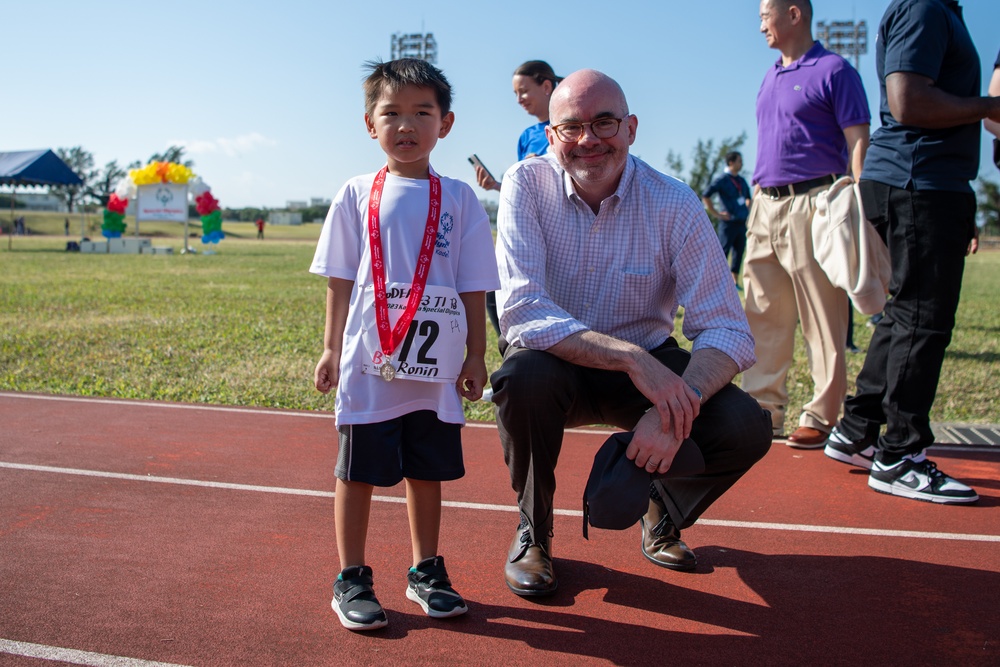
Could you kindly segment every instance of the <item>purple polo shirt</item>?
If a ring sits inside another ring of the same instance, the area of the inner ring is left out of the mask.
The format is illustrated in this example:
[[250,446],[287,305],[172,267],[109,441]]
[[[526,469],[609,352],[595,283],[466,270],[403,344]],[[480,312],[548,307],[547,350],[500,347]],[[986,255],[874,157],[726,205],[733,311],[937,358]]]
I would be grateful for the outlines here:
[[798,60],[786,67],[782,66],[780,56],[773,68],[767,72],[757,97],[758,145],[753,181],[763,187],[777,186],[804,181],[831,174],[844,174],[848,172],[848,151],[843,129],[851,126],[871,123],[868,103],[859,74],[844,58],[826,50],[817,40],[811,49]]

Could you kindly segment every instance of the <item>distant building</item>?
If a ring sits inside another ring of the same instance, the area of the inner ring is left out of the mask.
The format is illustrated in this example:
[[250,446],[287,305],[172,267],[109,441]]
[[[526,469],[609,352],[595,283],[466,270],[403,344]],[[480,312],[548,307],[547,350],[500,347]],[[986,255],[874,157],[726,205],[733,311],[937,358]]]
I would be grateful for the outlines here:
[[288,200],[286,203],[286,208],[291,211],[303,209],[308,207],[308,203],[306,201],[292,200]]
[[309,206],[314,208],[317,207],[330,207],[332,204],[332,199],[326,198],[317,198],[315,197],[310,199],[310,203]]
[[272,225],[301,225],[303,221],[301,212],[292,211],[272,211],[269,213],[268,222]]

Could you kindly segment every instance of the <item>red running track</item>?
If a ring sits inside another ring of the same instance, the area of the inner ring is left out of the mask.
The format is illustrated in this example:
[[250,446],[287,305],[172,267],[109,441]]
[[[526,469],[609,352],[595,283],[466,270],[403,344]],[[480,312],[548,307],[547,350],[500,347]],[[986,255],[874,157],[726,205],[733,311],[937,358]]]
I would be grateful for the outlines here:
[[696,573],[677,573],[656,567],[641,557],[639,527],[621,532],[592,530],[589,542],[582,539],[579,498],[602,432],[569,432],[559,469],[554,549],[561,590],[552,598],[531,602],[508,592],[501,567],[517,519],[495,427],[473,424],[464,430],[467,476],[446,486],[442,547],[455,586],[469,600],[469,614],[445,621],[428,619],[404,594],[410,551],[401,487],[381,490],[373,509],[369,554],[378,594],[391,619],[388,629],[362,635],[342,629],[330,608],[331,582],[338,572],[333,523],[334,421],[325,414],[0,393],[0,665],[241,665],[635,665],[672,663],[694,665],[1000,664],[1000,454],[982,450],[937,450],[932,454],[946,472],[974,484],[982,498],[974,507],[938,506],[870,492],[863,472],[827,459],[820,451],[796,451],[779,444],[684,537],[701,557]]

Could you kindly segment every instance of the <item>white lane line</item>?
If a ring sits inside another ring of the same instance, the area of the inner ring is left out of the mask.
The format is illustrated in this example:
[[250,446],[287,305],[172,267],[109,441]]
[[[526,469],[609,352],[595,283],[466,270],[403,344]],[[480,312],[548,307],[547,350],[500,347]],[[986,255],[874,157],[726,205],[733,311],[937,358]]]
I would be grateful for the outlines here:
[[153,661],[50,646],[32,643],[15,641],[0,638],[0,653],[4,653],[17,656],[43,659],[93,667],[186,667],[178,664]]
[[[147,475],[140,475],[81,469],[0,462],[0,469],[5,469],[106,478],[132,481],[182,485],[231,490],[327,498],[335,498],[335,492],[326,491],[208,481]],[[1000,535],[953,533],[857,528],[834,526],[700,519],[699,525],[757,530],[778,530],[792,532],[809,532],[887,537],[987,542],[1000,542]],[[453,501],[443,501],[441,505],[453,508],[504,512],[513,514],[518,512],[517,506]],[[399,504],[406,503],[405,498],[390,496],[372,496],[374,501]],[[582,510],[555,509],[554,513],[563,516],[582,517]]]
[[[120,407],[134,407],[155,408],[171,410],[193,410],[261,415],[277,417],[299,417],[334,421],[334,414],[330,412],[319,412],[275,409],[265,410],[255,408],[173,403],[135,400],[42,395],[0,392],[0,398],[83,403],[109,405]],[[609,436],[614,431],[607,429],[581,429],[567,429],[567,432]],[[496,423],[484,422],[467,422],[465,427],[496,430]]]
[[[125,399],[114,399],[36,394],[23,394],[15,392],[0,392],[0,398],[69,402],[112,405],[123,407],[129,406],[175,410],[200,410],[214,412],[226,412],[272,416],[277,417],[297,417],[334,420],[333,412],[274,409],[266,410],[256,408],[193,404],[171,403]],[[993,446],[971,445],[970,439],[944,426],[944,432],[964,441],[967,446],[948,444],[938,444],[931,446],[932,450],[955,452],[970,452],[979,453],[1000,451],[1000,447]],[[615,429],[574,428],[565,430],[572,433],[609,436]],[[496,424],[488,422],[468,422],[465,427],[480,429],[496,429]]]
[[800,524],[786,524],[776,523],[699,519],[698,525],[707,525],[723,527],[789,531],[872,536],[966,541],[989,542],[1000,542],[1000,535],[970,534],[932,532],[857,528]]

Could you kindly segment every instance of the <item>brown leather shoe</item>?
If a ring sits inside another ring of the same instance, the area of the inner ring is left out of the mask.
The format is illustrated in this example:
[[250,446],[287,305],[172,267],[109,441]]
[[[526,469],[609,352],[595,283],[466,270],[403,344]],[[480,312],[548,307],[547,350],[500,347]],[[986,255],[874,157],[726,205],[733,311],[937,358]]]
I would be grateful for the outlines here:
[[651,497],[647,514],[639,521],[642,528],[642,551],[645,557],[656,565],[678,571],[693,571],[697,564],[697,556],[680,538],[680,532],[674,525],[662,504]]
[[807,449],[819,448],[824,446],[830,434],[814,428],[800,426],[791,434],[786,438],[786,445],[794,448]]
[[547,537],[544,542],[532,541],[530,528],[524,520],[515,533],[510,546],[505,571],[506,582],[511,591],[520,596],[545,596],[553,594],[557,590],[558,583],[554,574],[552,560],[548,552],[549,548]]

